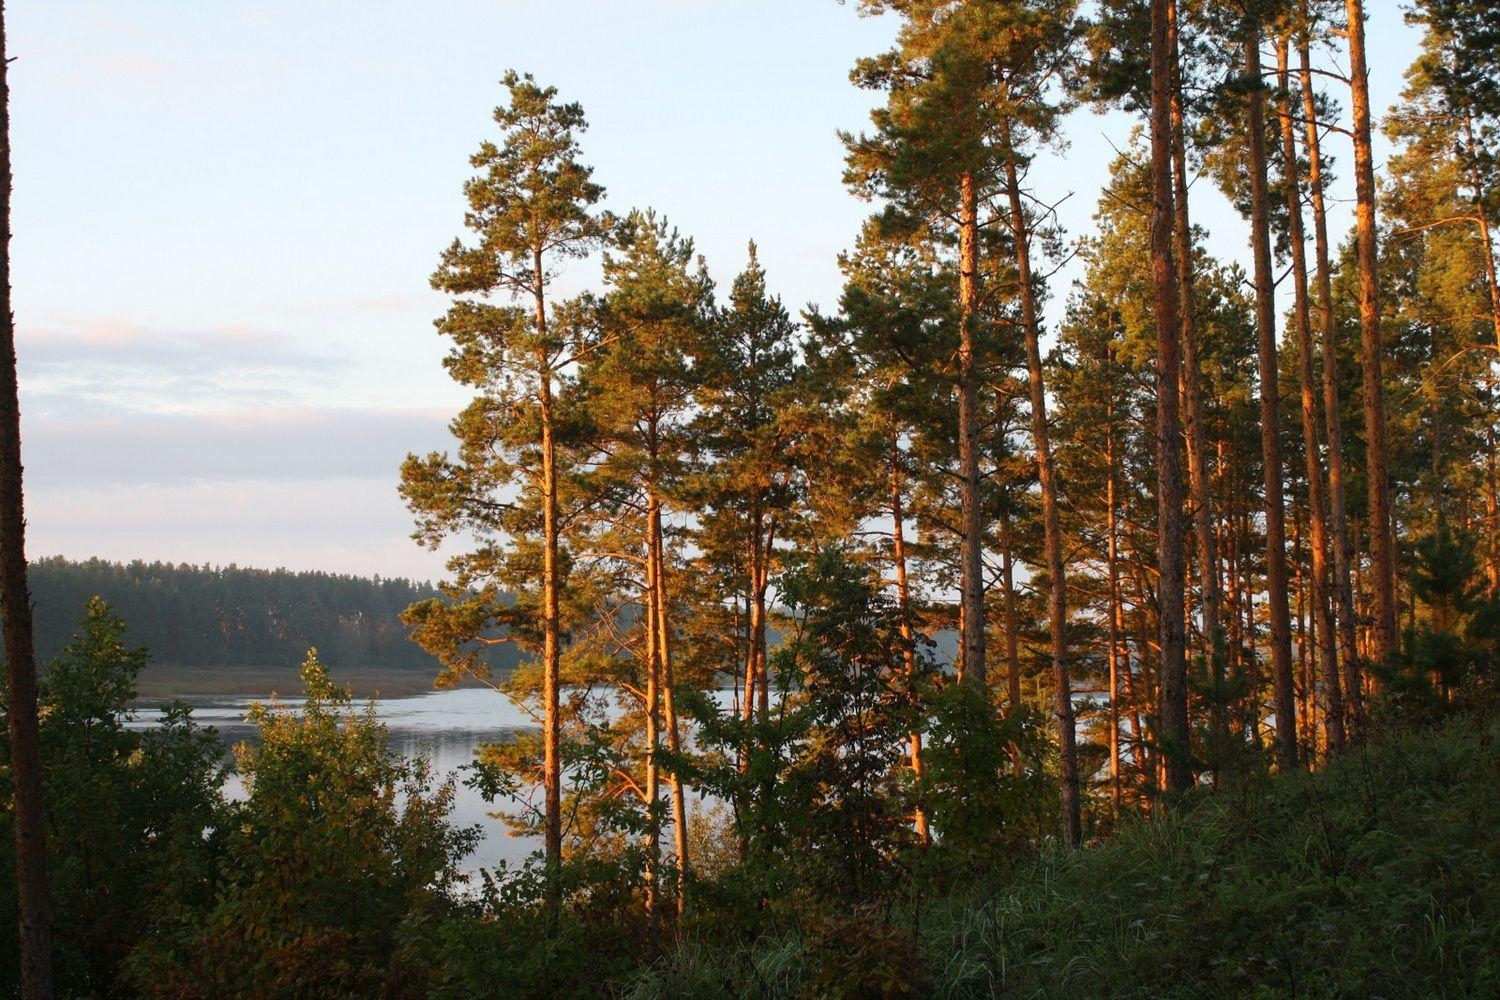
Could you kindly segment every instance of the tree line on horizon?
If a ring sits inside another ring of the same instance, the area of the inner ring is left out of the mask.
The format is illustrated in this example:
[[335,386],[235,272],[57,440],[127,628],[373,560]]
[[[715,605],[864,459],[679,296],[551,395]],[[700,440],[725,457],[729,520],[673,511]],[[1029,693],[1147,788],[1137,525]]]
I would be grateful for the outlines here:
[[[38,659],[45,663],[57,656],[68,642],[91,598],[102,597],[130,626],[133,640],[150,649],[156,667],[288,667],[300,661],[310,646],[318,646],[324,662],[334,669],[356,670],[369,667],[435,670],[434,659],[408,640],[400,615],[411,604],[438,595],[433,585],[400,578],[365,577],[324,572],[134,561],[128,563],[48,557],[30,563],[28,577],[35,610],[35,643]],[[516,661],[497,650],[486,660],[497,670],[508,671]]]

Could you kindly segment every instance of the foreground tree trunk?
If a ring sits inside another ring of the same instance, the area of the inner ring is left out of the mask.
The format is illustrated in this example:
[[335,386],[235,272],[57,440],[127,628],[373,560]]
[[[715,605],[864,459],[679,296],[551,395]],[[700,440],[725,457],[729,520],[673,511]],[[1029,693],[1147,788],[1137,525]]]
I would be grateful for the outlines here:
[[32,612],[27,577],[17,369],[10,280],[11,196],[12,185],[9,119],[8,58],[5,40],[4,9],[0,2],[0,187],[0,324],[0,615],[3,619],[8,691],[7,713],[14,794],[21,993],[26,1000],[48,1000],[52,995],[51,920],[39,737],[37,675],[33,646]]
[[[1110,715],[1110,754],[1111,816],[1118,823],[1121,808],[1120,709],[1120,686],[1119,682],[1121,625],[1121,600],[1118,569],[1118,539],[1116,481],[1116,441],[1114,399],[1111,395],[1107,419],[1106,456],[1107,474],[1106,498],[1107,508],[1108,648]],[[1107,348],[1108,379],[1113,380],[1113,346]],[[1124,662],[1128,672],[1128,656]]]
[[1292,261],[1295,323],[1299,366],[1300,404],[1308,494],[1308,520],[1311,561],[1310,597],[1319,664],[1317,687],[1322,696],[1325,745],[1330,754],[1343,749],[1343,711],[1332,617],[1328,591],[1328,548],[1318,414],[1317,389],[1315,381],[1302,216],[1302,203],[1295,126],[1291,101],[1289,62],[1290,36],[1283,36],[1278,43],[1279,114],[1282,134],[1289,239]]
[[[1206,451],[1206,436],[1193,281],[1193,254],[1188,198],[1182,76],[1179,58],[1178,17],[1176,3],[1170,3],[1168,28],[1171,65],[1173,76],[1170,99],[1174,201],[1173,210],[1173,247],[1181,301],[1182,383],[1185,408],[1189,486],[1197,546],[1204,662],[1220,693],[1224,687],[1219,585],[1214,520]],[[1221,739],[1227,735],[1228,725],[1221,698],[1217,694],[1212,716],[1215,729]]]
[[[1014,152],[1006,160],[1005,170],[1029,377],[1032,433],[1041,488],[1045,549],[1050,580],[1049,613],[1054,704],[1053,710],[1060,755],[1059,781],[1063,832],[1068,846],[1078,848],[1082,843],[1075,726],[1066,643],[1066,580],[1058,511],[1056,478],[1047,424],[1046,399],[1039,343],[1040,330],[1033,290],[1029,251],[1029,229],[1022,201]],[[1008,145],[1010,137],[1007,124],[1004,138]]]
[[657,913],[660,879],[660,770],[658,756],[660,745],[660,714],[662,666],[660,644],[663,627],[658,580],[660,572],[656,535],[660,520],[659,506],[653,491],[648,487],[646,500],[645,565],[646,680],[644,706],[645,740],[645,780],[644,795],[646,814],[645,839],[645,909],[649,918]]
[[[680,752],[681,746],[678,718],[675,708],[675,682],[670,624],[667,610],[670,606],[667,582],[667,565],[660,504],[656,504],[650,526],[650,544],[654,551],[655,572],[653,577],[657,635],[656,646],[661,668],[661,684],[667,747],[675,762]],[[669,786],[673,812],[674,842],[679,878],[676,900],[679,918],[685,911],[686,897],[684,884],[691,871],[688,838],[688,816],[682,779],[675,769],[669,773]]]
[[1157,338],[1156,377],[1157,400],[1156,459],[1158,482],[1158,605],[1161,743],[1166,755],[1166,791],[1174,793],[1186,790],[1192,782],[1186,679],[1185,582],[1181,470],[1179,398],[1181,323],[1180,300],[1172,243],[1174,213],[1172,183],[1170,97],[1173,76],[1170,41],[1171,10],[1169,0],[1151,0],[1151,137],[1153,200],[1150,224],[1150,250]]
[[1392,664],[1398,653],[1396,610],[1394,542],[1390,506],[1386,422],[1383,396],[1382,343],[1377,264],[1375,186],[1362,0],[1346,0],[1356,191],[1356,258],[1358,274],[1364,421],[1366,431],[1369,543],[1371,557],[1372,631],[1375,658],[1383,664]]
[[[544,772],[544,852],[548,878],[548,900],[554,911],[560,904],[560,870],[562,853],[560,728],[560,608],[559,539],[556,454],[556,444],[553,418],[552,371],[551,364],[544,351],[538,356],[540,430],[541,434],[541,485],[543,516],[543,564]],[[542,256],[539,250],[535,255],[535,323],[539,338],[545,337],[547,327]]]
[[975,345],[978,305],[978,203],[973,172],[965,172],[961,180],[959,238],[959,295],[960,321],[958,425],[961,494],[960,611],[961,678],[987,689],[983,579],[978,432],[979,413],[978,400],[979,371]]
[[1291,649],[1281,450],[1279,436],[1279,395],[1274,293],[1270,245],[1264,88],[1261,84],[1260,24],[1247,19],[1244,44],[1245,74],[1253,89],[1247,94],[1247,149],[1252,208],[1252,241],[1259,354],[1260,408],[1266,526],[1267,600],[1270,621],[1277,761],[1284,772],[1295,768],[1297,760],[1296,711]]

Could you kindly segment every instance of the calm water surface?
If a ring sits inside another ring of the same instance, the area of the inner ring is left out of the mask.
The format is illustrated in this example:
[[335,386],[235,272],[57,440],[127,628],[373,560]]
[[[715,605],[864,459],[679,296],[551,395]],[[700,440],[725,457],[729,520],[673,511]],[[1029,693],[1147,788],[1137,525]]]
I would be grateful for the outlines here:
[[[514,866],[542,847],[540,838],[511,836],[502,821],[490,815],[496,807],[517,811],[502,801],[492,805],[462,783],[465,773],[458,770],[472,762],[475,749],[480,743],[504,741],[523,731],[539,729],[539,722],[501,693],[483,688],[466,688],[374,700],[378,717],[388,727],[392,749],[406,757],[427,756],[438,780],[455,773],[458,780],[451,821],[461,826],[478,825],[482,839],[474,852],[462,861],[461,868],[471,873],[497,867],[502,861]],[[192,696],[181,699],[192,707],[193,717],[199,724],[216,728],[226,748],[254,736],[256,730],[245,721],[251,702],[269,699],[247,696]],[[130,725],[138,727],[154,725],[160,714],[153,708],[140,708]],[[230,774],[225,790],[232,798],[244,795],[239,776]],[[733,695],[725,690],[716,694],[726,709],[732,703]],[[284,698],[280,702],[293,708],[301,702],[299,698]]]
[[[506,740],[520,731],[539,728],[536,722],[501,693],[480,687],[431,692],[411,697],[377,699],[374,703],[378,717],[388,727],[392,748],[405,757],[427,756],[432,763],[435,778],[442,779],[470,762],[479,743]],[[459,825],[479,825],[482,839],[475,852],[463,860],[462,867],[469,872],[496,867],[502,860],[515,866],[540,847],[540,838],[510,836],[502,822],[489,816],[494,807],[461,783],[465,774],[459,773],[452,821]],[[215,727],[227,747],[256,735],[254,728],[245,721],[251,702],[268,700],[246,696],[196,696],[182,699],[192,707],[194,719],[202,725]],[[153,709],[140,709],[132,726],[154,725],[159,713]],[[225,789],[232,798],[244,794],[238,775],[231,775]],[[295,707],[301,699],[279,699],[284,704]]]

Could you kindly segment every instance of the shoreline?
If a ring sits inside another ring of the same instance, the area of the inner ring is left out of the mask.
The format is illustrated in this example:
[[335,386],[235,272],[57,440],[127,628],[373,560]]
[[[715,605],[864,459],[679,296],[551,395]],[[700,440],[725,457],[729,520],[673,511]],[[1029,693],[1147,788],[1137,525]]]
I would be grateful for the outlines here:
[[[133,703],[158,705],[181,697],[224,696],[242,696],[255,698],[296,697],[301,695],[301,681],[298,666],[163,666],[152,664],[142,671],[137,680],[137,694]],[[332,668],[331,673],[335,683],[350,688],[356,701],[376,697],[409,697],[438,690],[435,685],[436,671],[406,668],[356,667],[345,669]],[[460,688],[483,688],[477,681],[461,683]]]

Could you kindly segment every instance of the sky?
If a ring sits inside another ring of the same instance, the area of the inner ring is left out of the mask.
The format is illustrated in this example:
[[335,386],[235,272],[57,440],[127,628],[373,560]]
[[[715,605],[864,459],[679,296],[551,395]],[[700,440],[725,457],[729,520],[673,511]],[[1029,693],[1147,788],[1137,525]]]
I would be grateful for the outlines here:
[[[403,456],[447,447],[446,423],[467,400],[441,369],[445,345],[431,327],[446,301],[427,286],[440,250],[461,233],[469,154],[495,132],[491,116],[506,69],[525,71],[584,107],[591,126],[580,143],[613,211],[652,206],[695,241],[723,290],[744,265],[748,241],[755,239],[772,288],[795,314],[810,303],[833,309],[841,283],[835,259],[871,208],[843,190],[840,129],[860,131],[876,99],[847,81],[855,59],[888,49],[897,25],[832,0],[478,0],[210,3],[199,0],[13,0],[7,7],[14,175],[12,268],[22,399],[29,555],[230,564],[439,579],[446,553],[419,549],[395,485]],[[1034,166],[1039,198],[1055,202],[1070,239],[1085,235],[1114,151],[1126,145],[1132,120],[1080,110],[1067,122],[1068,145]],[[1372,104],[1382,110],[1394,101],[1418,40],[1392,0],[1368,0]],[[1218,256],[1245,258],[1246,225],[1203,182],[1194,189],[1194,212]],[[585,261],[563,276],[564,291],[590,286],[595,269]],[[1066,298],[1067,270],[1054,279],[1053,313]]]

